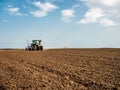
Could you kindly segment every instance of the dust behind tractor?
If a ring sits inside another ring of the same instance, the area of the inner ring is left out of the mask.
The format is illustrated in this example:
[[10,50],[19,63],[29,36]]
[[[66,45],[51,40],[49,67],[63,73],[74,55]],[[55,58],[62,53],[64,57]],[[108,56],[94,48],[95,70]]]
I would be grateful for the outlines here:
[[32,40],[32,42],[29,46],[29,42],[28,45],[26,48],[26,50],[35,50],[33,51],[38,50],[44,51],[43,50],[43,46],[41,44],[41,40]]

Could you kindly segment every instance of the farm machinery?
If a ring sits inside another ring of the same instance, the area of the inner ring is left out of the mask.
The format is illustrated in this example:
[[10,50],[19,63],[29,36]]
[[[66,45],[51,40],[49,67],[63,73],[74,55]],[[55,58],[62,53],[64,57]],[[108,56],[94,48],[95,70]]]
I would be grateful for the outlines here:
[[28,47],[27,45],[26,50],[39,50],[43,51],[43,46],[41,44],[41,40],[32,40],[32,42],[30,46],[28,42]]

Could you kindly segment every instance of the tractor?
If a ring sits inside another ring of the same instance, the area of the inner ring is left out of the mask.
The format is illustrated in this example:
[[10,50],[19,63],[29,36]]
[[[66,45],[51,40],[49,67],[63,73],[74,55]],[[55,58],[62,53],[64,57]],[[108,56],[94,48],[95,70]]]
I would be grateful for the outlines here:
[[33,51],[38,50],[44,51],[43,50],[43,46],[41,44],[41,40],[32,40],[32,42],[30,46],[28,42],[28,47],[27,45],[26,50],[35,50]]

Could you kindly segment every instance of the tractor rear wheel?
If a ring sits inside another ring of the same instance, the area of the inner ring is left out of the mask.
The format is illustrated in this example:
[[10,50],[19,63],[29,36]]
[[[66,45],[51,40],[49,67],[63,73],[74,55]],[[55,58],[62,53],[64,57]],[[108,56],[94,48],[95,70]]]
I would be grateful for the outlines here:
[[43,51],[43,46],[40,46],[40,50]]

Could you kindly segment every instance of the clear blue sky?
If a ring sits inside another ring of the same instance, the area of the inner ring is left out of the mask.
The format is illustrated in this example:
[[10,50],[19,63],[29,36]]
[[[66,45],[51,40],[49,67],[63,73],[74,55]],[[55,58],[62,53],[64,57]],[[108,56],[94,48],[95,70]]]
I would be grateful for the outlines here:
[[120,48],[120,0],[0,0],[0,48],[25,48],[27,43],[26,44],[26,40],[29,40],[30,43],[32,39],[42,39],[42,44],[43,44],[45,48],[61,48],[65,47],[74,48],[98,48],[105,47]]

